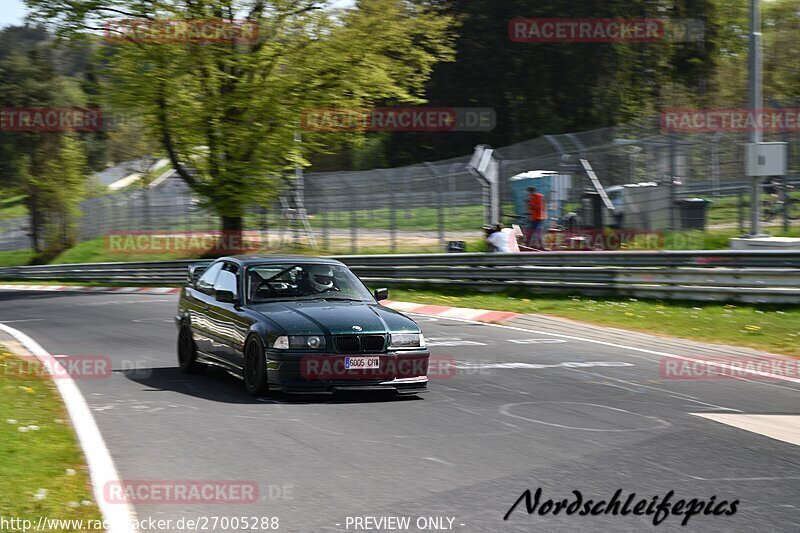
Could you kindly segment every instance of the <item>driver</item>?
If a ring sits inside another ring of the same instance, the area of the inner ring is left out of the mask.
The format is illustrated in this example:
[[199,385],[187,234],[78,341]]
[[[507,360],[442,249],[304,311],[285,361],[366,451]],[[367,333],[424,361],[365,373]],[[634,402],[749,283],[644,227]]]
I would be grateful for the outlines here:
[[309,278],[311,285],[315,292],[319,293],[329,291],[334,289],[334,279],[332,267],[328,265],[313,265],[310,267]]

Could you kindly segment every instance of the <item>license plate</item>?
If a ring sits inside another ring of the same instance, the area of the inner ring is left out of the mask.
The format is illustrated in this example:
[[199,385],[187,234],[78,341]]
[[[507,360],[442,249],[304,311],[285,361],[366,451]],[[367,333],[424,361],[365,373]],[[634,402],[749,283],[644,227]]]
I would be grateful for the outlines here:
[[345,369],[379,369],[380,365],[380,357],[345,357],[344,365]]

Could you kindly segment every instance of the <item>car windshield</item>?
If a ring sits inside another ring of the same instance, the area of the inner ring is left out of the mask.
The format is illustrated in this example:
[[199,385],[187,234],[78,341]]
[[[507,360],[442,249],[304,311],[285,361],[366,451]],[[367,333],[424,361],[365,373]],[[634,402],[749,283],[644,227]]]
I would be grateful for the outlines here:
[[354,301],[374,303],[375,301],[369,291],[357,277],[347,268],[339,265],[304,263],[302,264],[269,264],[249,266],[246,271],[247,294],[249,303],[260,303],[274,301],[323,299],[330,301]]

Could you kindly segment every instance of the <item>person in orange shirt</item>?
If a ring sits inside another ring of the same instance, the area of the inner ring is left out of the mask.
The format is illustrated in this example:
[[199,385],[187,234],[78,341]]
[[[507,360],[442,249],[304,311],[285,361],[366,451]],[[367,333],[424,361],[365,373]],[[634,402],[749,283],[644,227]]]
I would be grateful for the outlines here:
[[529,242],[529,246],[536,249],[544,249],[544,244],[542,239],[542,235],[544,223],[547,219],[547,209],[545,200],[543,194],[537,192],[536,187],[529,187],[528,190],[529,195],[528,200],[528,205],[531,233]]

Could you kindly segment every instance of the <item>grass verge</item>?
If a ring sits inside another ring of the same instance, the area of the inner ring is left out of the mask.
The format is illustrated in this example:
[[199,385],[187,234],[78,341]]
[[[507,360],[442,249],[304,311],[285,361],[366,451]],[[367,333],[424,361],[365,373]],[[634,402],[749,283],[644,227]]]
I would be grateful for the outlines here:
[[[63,252],[49,262],[51,264],[62,264],[116,262],[160,261],[184,259],[203,259],[202,254],[193,251],[161,252],[156,253],[135,251],[110,250],[106,243],[103,237],[82,242]],[[264,253],[285,253],[305,255],[349,255],[351,251],[349,243],[344,239],[340,242],[332,242],[328,249],[313,249],[308,246],[289,246],[279,249],[267,249]],[[34,253],[27,251],[13,251],[9,252],[0,252],[0,266],[29,265],[34,257]],[[429,253],[440,252],[441,248],[438,243],[425,246],[415,242],[411,238],[398,243],[395,253]],[[372,244],[365,238],[357,249],[359,255],[386,254],[393,253],[389,244]],[[468,251],[485,251],[485,242],[481,239],[468,239],[466,243]]]
[[26,216],[28,212],[24,202],[26,197],[23,195],[16,195],[18,196],[0,198],[0,220],[10,218]]
[[[0,481],[3,496],[0,500],[0,517],[30,520],[35,526],[41,516],[53,519],[101,520],[101,515],[94,501],[86,465],[67,414],[55,387],[50,379],[41,377],[42,368],[37,364],[13,356],[0,345],[0,437]],[[62,528],[58,531],[74,531]]]
[[27,250],[18,250],[16,251],[6,251],[0,252],[0,267],[7,266],[11,266],[26,265],[30,264],[34,257],[34,253]]
[[607,298],[576,296],[535,296],[519,292],[495,293],[489,294],[460,290],[456,291],[391,288],[390,295],[392,300],[506,311],[521,313],[534,313],[562,317],[601,325],[617,327],[631,330],[707,342],[743,346],[796,357],[800,357],[800,306],[781,306],[640,300],[633,298]]

